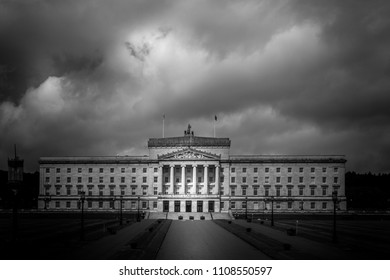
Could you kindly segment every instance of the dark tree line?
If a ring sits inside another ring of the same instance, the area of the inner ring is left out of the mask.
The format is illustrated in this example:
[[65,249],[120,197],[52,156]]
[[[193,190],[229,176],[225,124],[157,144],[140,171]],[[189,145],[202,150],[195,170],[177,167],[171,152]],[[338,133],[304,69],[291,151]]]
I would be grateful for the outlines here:
[[381,210],[390,209],[390,174],[373,174],[371,173],[361,174],[353,172],[347,172],[345,175],[346,189],[346,193],[348,209],[371,210]]

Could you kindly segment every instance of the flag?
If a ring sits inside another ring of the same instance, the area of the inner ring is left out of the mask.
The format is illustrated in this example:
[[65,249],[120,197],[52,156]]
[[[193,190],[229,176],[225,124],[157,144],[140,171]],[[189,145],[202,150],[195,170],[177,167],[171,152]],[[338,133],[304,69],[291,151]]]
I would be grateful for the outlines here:
[[217,116],[215,114],[215,121],[217,121]]
[[163,119],[165,119],[165,114],[163,114]]

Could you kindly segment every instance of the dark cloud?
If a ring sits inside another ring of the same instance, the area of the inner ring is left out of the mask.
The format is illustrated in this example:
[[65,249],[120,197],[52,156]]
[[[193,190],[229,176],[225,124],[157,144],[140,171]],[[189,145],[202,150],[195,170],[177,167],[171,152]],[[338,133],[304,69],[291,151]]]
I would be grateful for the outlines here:
[[213,115],[218,114],[217,135],[232,138],[232,153],[279,154],[347,154],[348,169],[361,171],[390,172],[390,163],[386,156],[390,149],[389,81],[390,67],[390,5],[385,1],[315,1],[311,0],[217,1],[92,1],[0,1],[0,128],[3,136],[0,145],[0,157],[5,158],[11,153],[13,143],[17,143],[30,169],[36,168],[38,156],[80,155],[144,154],[147,137],[161,136],[161,115],[166,114],[166,135],[181,135],[185,126],[191,121],[197,135],[213,135]]

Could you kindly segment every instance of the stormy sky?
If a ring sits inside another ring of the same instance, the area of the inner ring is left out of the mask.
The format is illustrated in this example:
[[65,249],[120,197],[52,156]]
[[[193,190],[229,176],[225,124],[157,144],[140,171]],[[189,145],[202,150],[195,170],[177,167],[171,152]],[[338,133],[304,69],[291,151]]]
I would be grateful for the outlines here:
[[231,154],[344,154],[347,158],[347,170],[362,172],[390,172],[390,2],[386,0],[300,0],[196,1],[86,0],[80,1],[0,0],[0,160],[0,169],[7,169],[7,158],[13,156],[13,143],[17,144],[19,154],[24,158],[26,171],[36,171],[40,156],[134,155],[147,154],[147,138],[162,136],[162,117],[165,113],[165,136],[180,136],[190,122],[197,136],[212,136],[214,116],[218,117],[216,124],[217,137],[229,137],[232,141]]

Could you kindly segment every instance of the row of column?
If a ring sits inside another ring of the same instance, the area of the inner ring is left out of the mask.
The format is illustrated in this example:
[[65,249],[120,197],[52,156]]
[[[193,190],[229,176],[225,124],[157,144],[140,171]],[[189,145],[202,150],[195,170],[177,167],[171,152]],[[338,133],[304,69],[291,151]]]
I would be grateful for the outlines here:
[[[174,176],[174,170],[175,166],[174,164],[170,164],[170,174],[169,187],[168,194],[173,194],[174,192],[174,187],[175,183]],[[192,194],[196,194],[197,178],[197,169],[198,165],[196,164],[192,164],[193,171],[192,186]],[[188,165],[182,164],[181,165],[181,185],[183,189],[183,192],[185,192],[186,180],[185,171],[186,173],[186,166]],[[219,165],[215,165],[215,189],[218,193],[220,177],[219,170]],[[208,169],[209,165],[205,164],[203,165],[204,171],[204,180],[203,185],[206,189],[207,192],[207,187],[209,186],[208,177]],[[165,184],[163,179],[162,177],[161,181],[163,186]],[[162,171],[162,175],[163,177],[163,173]],[[163,166],[160,167],[163,168]]]

